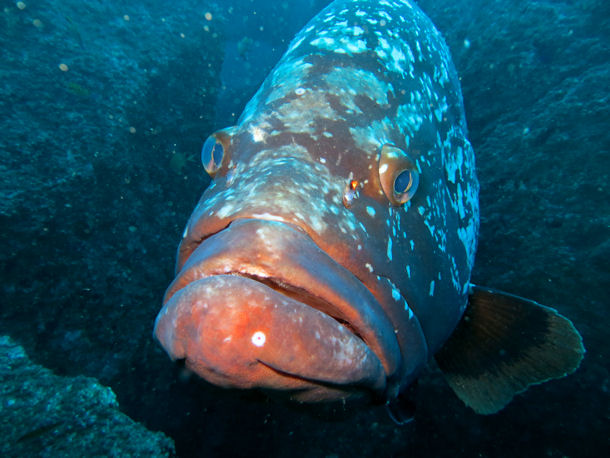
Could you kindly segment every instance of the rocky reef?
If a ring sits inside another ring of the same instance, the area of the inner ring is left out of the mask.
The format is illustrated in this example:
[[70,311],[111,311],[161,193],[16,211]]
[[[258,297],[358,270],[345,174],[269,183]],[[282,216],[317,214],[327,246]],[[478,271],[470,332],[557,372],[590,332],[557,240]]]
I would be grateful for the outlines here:
[[115,395],[110,388],[102,386],[93,378],[81,376],[73,377],[62,377],[55,375],[49,370],[32,362],[23,349],[7,336],[0,336],[0,432],[3,439],[0,443],[0,453],[4,456],[54,456],[71,457],[94,456],[139,456],[162,457],[175,455],[173,441],[162,433],[150,431],[121,412]]

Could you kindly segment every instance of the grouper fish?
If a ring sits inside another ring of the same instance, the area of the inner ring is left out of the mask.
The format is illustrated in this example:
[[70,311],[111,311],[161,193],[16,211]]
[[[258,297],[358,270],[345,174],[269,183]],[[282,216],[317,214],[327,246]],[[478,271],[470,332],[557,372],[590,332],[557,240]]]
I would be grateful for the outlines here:
[[471,284],[479,222],[478,192],[473,150],[468,138],[460,85],[446,43],[430,21],[410,0],[336,0],[309,22],[292,41],[284,55],[245,108],[236,125],[211,134],[200,152],[204,168],[213,179],[191,216],[178,249],[175,281],[168,287],[153,333],[172,359],[183,360],[190,370],[219,387],[268,390],[298,401],[314,402],[362,396],[392,406],[433,357],[456,394],[476,412],[487,414],[498,411],[527,386],[567,375],[577,369],[585,351],[580,336],[570,321],[552,309],[526,299]]

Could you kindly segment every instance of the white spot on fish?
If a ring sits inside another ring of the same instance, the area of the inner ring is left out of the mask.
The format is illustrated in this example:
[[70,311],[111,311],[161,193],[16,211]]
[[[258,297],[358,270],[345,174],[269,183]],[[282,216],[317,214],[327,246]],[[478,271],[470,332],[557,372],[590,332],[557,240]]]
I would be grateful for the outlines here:
[[325,37],[321,37],[311,41],[311,45],[316,47],[329,49],[333,46],[335,45],[335,40],[331,38]]
[[253,140],[256,142],[264,142],[266,138],[266,132],[262,129],[261,128],[256,126],[251,126],[253,127],[250,127],[249,131],[252,136]]
[[262,347],[265,343],[266,339],[266,335],[261,331],[257,331],[252,335],[251,340],[252,344],[258,347]]
[[347,50],[353,53],[359,53],[363,52],[367,49],[366,42],[362,40],[358,40],[354,43],[351,42],[347,43]]
[[401,298],[402,297],[399,290],[395,288],[393,288],[392,291],[392,296],[395,301],[399,301]]
[[217,214],[219,218],[223,218],[227,216],[233,209],[233,207],[229,205],[224,205],[223,207],[219,209]]
[[369,215],[369,216],[374,217],[376,212],[374,208],[370,206],[368,206],[367,205],[366,210]]

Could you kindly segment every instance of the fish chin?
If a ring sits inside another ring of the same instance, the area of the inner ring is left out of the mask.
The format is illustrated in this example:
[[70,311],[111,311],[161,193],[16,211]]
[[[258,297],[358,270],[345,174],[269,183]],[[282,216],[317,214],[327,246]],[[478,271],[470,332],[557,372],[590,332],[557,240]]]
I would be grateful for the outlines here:
[[167,291],[163,308],[156,319],[155,336],[173,359],[185,359],[188,367],[209,382],[231,388],[262,388],[289,392],[291,397],[305,401],[333,400],[368,392],[379,398],[399,368],[401,355],[392,325],[375,298],[359,280],[328,256],[303,232],[285,223],[247,219],[234,221],[224,230],[207,238],[193,253]]

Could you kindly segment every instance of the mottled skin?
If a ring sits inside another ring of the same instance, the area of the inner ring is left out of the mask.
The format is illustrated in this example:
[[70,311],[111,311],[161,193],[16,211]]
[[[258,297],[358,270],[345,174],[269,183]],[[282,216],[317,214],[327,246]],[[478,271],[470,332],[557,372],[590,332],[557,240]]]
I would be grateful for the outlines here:
[[[419,371],[452,333],[466,306],[478,224],[478,184],[475,176],[473,152],[468,140],[459,84],[446,45],[432,24],[415,5],[407,1],[371,1],[337,0],[314,18],[295,38],[286,53],[247,106],[236,126],[218,135],[225,147],[222,164],[192,215],[179,249],[176,280],[170,286],[156,324],[155,334],[172,358],[183,358],[194,371],[215,384],[232,387],[260,387],[287,391],[295,398],[305,400],[337,399],[364,392],[389,400],[417,377]],[[400,147],[416,165],[420,179],[415,196],[403,205],[395,205],[382,190],[380,177],[389,172],[379,165],[383,145]],[[357,180],[356,195],[349,206],[342,201],[351,180]]]

